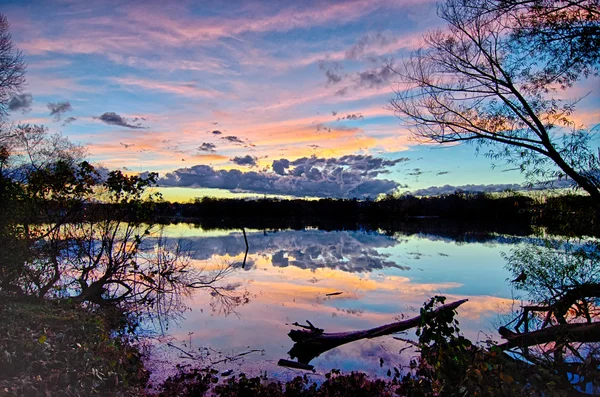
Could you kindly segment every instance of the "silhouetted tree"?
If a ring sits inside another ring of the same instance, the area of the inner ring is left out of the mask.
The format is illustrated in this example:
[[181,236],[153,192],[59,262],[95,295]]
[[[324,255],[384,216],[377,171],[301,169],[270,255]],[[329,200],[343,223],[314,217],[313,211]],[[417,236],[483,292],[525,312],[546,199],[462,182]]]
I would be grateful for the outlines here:
[[[401,89],[391,104],[397,114],[411,129],[414,136],[421,141],[439,143],[474,142],[484,154],[497,161],[502,160],[517,165],[531,182],[568,178],[600,203],[600,160],[590,144],[591,132],[575,123],[573,115],[577,101],[565,101],[554,93],[597,70],[598,54],[598,27],[600,20],[597,1],[481,1],[449,0],[439,8],[439,15],[449,24],[447,29],[430,32],[425,37],[425,46],[412,54],[404,63],[404,68],[398,71]],[[573,53],[561,53],[563,47]]]
[[600,2],[595,0],[474,0],[464,2],[464,6],[470,8],[474,14],[490,14],[502,19],[511,30],[509,43],[514,51],[525,53],[543,67],[527,70],[533,83],[543,90],[550,84],[559,83],[563,88],[572,84],[582,76],[587,77],[597,73],[600,56]]
[[[20,294],[35,291],[44,295],[60,276],[59,264],[51,259],[54,255],[49,255],[49,250],[59,249],[61,239],[57,237],[61,225],[68,221],[74,213],[91,194],[99,176],[90,164],[82,160],[83,150],[59,135],[49,136],[45,128],[38,126],[16,126],[4,141],[4,153],[0,167],[0,238],[3,248],[0,252],[0,291],[11,291]],[[47,239],[53,240],[53,245],[39,243]],[[28,263],[37,263],[34,267],[27,266]]]
[[12,41],[12,37],[9,31],[9,23],[5,15],[0,14],[0,118],[4,117],[8,109],[8,105],[11,98],[16,93],[20,92],[25,82],[25,75],[26,65],[22,57],[22,53],[15,47]]

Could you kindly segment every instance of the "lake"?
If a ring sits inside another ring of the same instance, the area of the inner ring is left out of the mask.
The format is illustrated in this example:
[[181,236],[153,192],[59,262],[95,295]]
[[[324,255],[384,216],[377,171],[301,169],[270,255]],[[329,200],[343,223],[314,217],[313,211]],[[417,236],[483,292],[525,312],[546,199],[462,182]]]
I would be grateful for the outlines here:
[[[464,235],[458,240],[434,234],[351,231],[293,230],[246,230],[249,248],[246,264],[241,268],[245,247],[242,230],[207,231],[189,224],[162,226],[162,233],[169,238],[182,240],[195,265],[207,273],[236,262],[236,267],[219,282],[227,293],[248,298],[248,302],[229,307],[218,303],[210,290],[196,290],[184,302],[189,309],[176,319],[152,325],[159,341],[152,345],[148,367],[157,374],[167,374],[174,363],[214,367],[220,370],[257,375],[266,373],[270,377],[288,379],[304,372],[277,366],[279,358],[285,358],[293,343],[287,334],[295,321],[306,325],[306,320],[329,333],[365,329],[417,315],[424,302],[434,295],[444,295],[451,301],[466,298],[470,300],[458,309],[461,331],[473,341],[483,341],[491,337],[498,340],[497,328],[505,323],[513,303],[513,292],[502,254],[519,244],[539,244],[538,238],[495,234]],[[416,354],[412,348],[397,354],[408,345],[390,335],[378,338],[354,342],[329,351],[311,361],[318,377],[334,368],[345,371],[360,370],[375,376],[385,377],[389,369],[405,367]],[[402,337],[414,339],[414,329]]]

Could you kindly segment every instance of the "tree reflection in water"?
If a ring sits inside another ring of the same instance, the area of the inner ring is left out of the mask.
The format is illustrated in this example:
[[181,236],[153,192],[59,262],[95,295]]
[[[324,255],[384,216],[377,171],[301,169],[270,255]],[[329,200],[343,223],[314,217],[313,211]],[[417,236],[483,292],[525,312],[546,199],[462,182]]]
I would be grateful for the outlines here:
[[[499,332],[508,341],[499,347],[507,349],[531,363],[556,372],[570,383],[577,385],[583,390],[591,390],[600,391],[600,322],[598,318],[600,311],[600,245],[599,241],[548,240],[542,245],[523,245],[512,250],[506,255],[507,269],[511,271],[514,279],[512,283],[516,291],[516,298],[527,302],[521,309],[517,316],[505,327],[501,327]],[[507,326],[513,326],[514,331],[509,330]]]

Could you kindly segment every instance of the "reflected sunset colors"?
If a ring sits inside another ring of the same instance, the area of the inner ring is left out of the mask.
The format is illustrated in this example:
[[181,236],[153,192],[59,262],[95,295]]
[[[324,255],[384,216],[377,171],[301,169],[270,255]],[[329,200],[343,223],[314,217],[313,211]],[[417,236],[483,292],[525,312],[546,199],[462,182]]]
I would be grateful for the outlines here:
[[[417,315],[424,301],[437,294],[446,295],[449,301],[468,298],[469,302],[458,309],[462,332],[473,340],[483,340],[496,333],[500,315],[511,309],[511,289],[506,280],[509,276],[500,253],[510,250],[513,239],[500,236],[484,242],[457,242],[431,235],[389,235],[356,231],[281,231],[248,231],[249,255],[244,269],[239,268],[223,282],[238,293],[249,292],[250,301],[228,313],[211,304],[211,294],[201,290],[196,292],[188,303],[191,311],[185,313],[185,318],[170,325],[166,333],[168,341],[179,348],[159,344],[155,366],[160,366],[160,362],[177,362],[187,364],[216,364],[217,368],[258,375],[266,370],[270,377],[287,378],[297,375],[298,371],[276,366],[279,358],[289,358],[287,354],[293,343],[287,334],[295,321],[304,324],[306,320],[330,333],[370,328]],[[410,350],[397,354],[408,345],[389,336],[355,342],[329,351],[312,361],[319,376],[336,367],[345,371],[362,370],[377,376],[385,376],[388,369],[407,365],[414,352]],[[206,270],[227,263],[241,263],[245,247],[242,231],[205,232],[190,225],[165,226],[163,234],[186,243],[196,265]],[[252,350],[258,350],[232,361],[218,362]],[[195,362],[178,349],[203,359]],[[409,331],[405,338],[414,338],[414,331]]]

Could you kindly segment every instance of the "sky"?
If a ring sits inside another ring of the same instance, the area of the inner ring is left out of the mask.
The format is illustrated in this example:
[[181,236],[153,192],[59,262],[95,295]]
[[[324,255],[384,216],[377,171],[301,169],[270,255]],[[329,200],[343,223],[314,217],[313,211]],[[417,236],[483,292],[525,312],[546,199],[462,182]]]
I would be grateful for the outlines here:
[[[458,187],[471,190],[516,188],[524,180],[520,173],[507,167],[491,167],[490,159],[475,155],[474,147],[462,145],[448,148],[417,143],[390,108],[390,102],[399,86],[389,66],[400,67],[403,58],[421,45],[424,32],[443,26],[436,14],[434,0],[379,1],[288,1],[266,2],[228,1],[47,1],[4,1],[1,11],[8,18],[13,39],[27,63],[27,87],[11,103],[10,121],[44,125],[87,147],[90,160],[107,168],[130,172],[158,172],[165,199],[183,200],[206,195],[221,197],[274,195],[289,197],[371,197],[394,192],[449,193]],[[585,87],[587,96],[581,106],[588,109],[585,120],[590,126],[599,123],[598,92]]]

